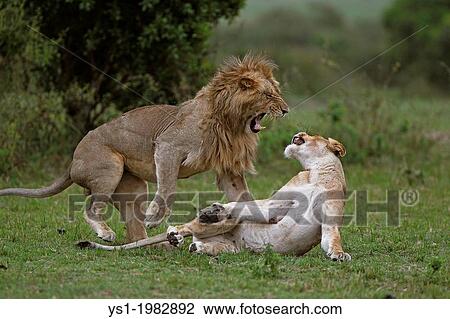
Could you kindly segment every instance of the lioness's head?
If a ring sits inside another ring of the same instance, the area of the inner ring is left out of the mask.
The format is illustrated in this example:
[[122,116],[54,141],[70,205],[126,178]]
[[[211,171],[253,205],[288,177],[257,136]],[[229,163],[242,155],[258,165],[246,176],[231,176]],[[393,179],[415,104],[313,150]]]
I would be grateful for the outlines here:
[[253,56],[248,54],[242,59],[235,57],[228,59],[215,75],[206,88],[208,96],[211,101],[211,112],[221,123],[237,133],[244,132],[252,134],[258,133],[263,128],[261,121],[265,115],[270,115],[274,117],[280,117],[289,112],[288,106],[281,95],[279,84],[273,76],[272,72],[277,66],[266,58],[261,56]]
[[327,139],[319,135],[311,136],[304,132],[299,132],[292,137],[291,144],[286,147],[285,152],[285,157],[292,158],[299,160],[303,167],[308,168],[316,163],[320,164],[336,158],[345,156],[346,152],[345,148],[343,144],[331,138]]

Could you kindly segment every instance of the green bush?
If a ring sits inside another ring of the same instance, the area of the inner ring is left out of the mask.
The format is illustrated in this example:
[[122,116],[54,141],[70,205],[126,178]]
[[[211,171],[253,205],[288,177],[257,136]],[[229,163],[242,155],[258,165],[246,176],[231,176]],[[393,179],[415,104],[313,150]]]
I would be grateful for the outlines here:
[[39,88],[45,86],[43,75],[48,71],[59,57],[58,48],[37,33],[31,32],[27,25],[33,28],[38,28],[39,16],[27,17],[21,3],[0,0],[0,92],[5,92],[26,90]]
[[23,7],[19,4],[4,1],[0,1],[0,175],[7,175],[13,168],[37,159],[41,157],[49,159],[53,155],[62,154],[73,146],[75,139],[68,138],[71,131],[67,128],[71,123],[68,119],[62,103],[63,99],[63,93],[43,90],[41,74],[45,74],[59,55],[56,47],[36,33],[30,32],[26,25],[37,27],[37,18],[26,19]]
[[429,26],[416,35],[407,40],[393,52],[393,58],[401,64],[404,69],[409,69],[411,72],[406,72],[405,80],[408,82],[412,72],[419,74],[426,78],[432,83],[437,84],[448,90],[450,74],[450,0],[396,0],[392,6],[385,12],[384,19],[384,24],[392,43],[395,43],[409,36],[422,27]]
[[[52,154],[61,154],[72,149],[75,143],[89,130],[130,108],[149,103],[175,103],[190,97],[204,82],[204,76],[212,70],[212,65],[206,62],[207,40],[214,25],[220,18],[233,18],[243,4],[244,0],[220,1],[165,1],[153,0],[108,2],[99,0],[32,1],[26,0],[10,1],[0,0],[0,174],[4,174],[14,167],[38,157],[51,158]],[[69,50],[107,74],[103,74],[88,64],[73,56]],[[119,84],[108,76],[112,76],[125,85]],[[58,48],[54,42],[68,49]]]
[[[38,65],[37,81],[46,91],[68,92],[63,98],[63,106],[81,132],[85,132],[99,124],[99,119],[111,108],[122,111],[140,104],[159,103],[175,103],[191,96],[204,82],[205,75],[211,71],[211,65],[206,62],[205,57],[207,50],[206,42],[215,23],[221,18],[231,18],[236,15],[243,4],[244,0],[220,1],[195,1],[175,0],[171,1],[149,0],[127,1],[76,0],[54,1],[34,1],[28,0],[12,1],[0,0],[0,17],[3,25],[0,32],[0,59],[5,64],[25,56],[24,60],[32,62],[31,69]],[[25,39],[40,37],[28,28],[27,24],[67,49],[57,49],[46,40],[47,46],[30,47]],[[46,56],[34,50],[52,47],[52,52]],[[68,49],[88,62],[83,62],[73,56]],[[109,77],[113,77],[125,85],[120,85]],[[39,55],[39,59],[29,59],[35,54]],[[95,68],[105,71],[107,76]]]
[[14,92],[12,93],[4,93],[0,98],[0,137],[0,175],[7,174],[13,168],[19,166],[27,161],[42,158],[50,159],[53,155],[62,153],[73,145],[69,142],[66,142],[68,130],[66,126],[68,122],[62,103],[62,97],[58,94],[53,92],[47,93],[43,92],[21,93]]

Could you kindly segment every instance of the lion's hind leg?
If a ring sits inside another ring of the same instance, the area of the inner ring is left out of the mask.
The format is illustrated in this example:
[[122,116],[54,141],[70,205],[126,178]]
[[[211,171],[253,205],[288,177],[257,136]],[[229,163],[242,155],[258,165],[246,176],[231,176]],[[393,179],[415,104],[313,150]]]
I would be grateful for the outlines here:
[[147,200],[147,185],[145,181],[127,172],[125,172],[122,177],[121,181],[117,187],[113,196],[114,203],[116,207],[120,212],[126,224],[127,238],[127,242],[132,242],[146,238],[147,238],[147,233],[144,225],[145,211],[144,205]]
[[85,210],[84,217],[86,221],[97,235],[97,236],[103,240],[110,242],[115,241],[116,235],[112,229],[107,225],[106,220],[109,217],[107,212],[105,215],[105,213],[109,200],[109,195],[105,194],[97,195],[92,195],[89,207]]
[[72,180],[88,189],[92,195],[90,200],[90,204],[85,211],[84,216],[85,219],[100,239],[111,242],[115,240],[116,236],[106,222],[113,210],[106,209],[111,202],[113,194],[122,177],[123,171],[123,159],[119,156],[107,150],[102,150],[99,146],[98,153],[103,155],[101,160],[87,156],[82,158],[76,158],[70,172]]

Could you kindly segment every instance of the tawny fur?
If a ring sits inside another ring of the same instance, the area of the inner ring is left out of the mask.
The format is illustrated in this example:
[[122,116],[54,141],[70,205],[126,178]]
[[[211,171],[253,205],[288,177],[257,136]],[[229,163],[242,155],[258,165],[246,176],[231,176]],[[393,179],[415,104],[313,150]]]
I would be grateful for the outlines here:
[[[178,236],[196,236],[189,249],[194,252],[215,255],[225,252],[238,252],[244,248],[259,252],[270,244],[275,251],[286,254],[303,255],[319,243],[330,259],[342,261],[351,260],[351,256],[343,251],[339,229],[342,223],[346,183],[342,166],[338,158],[345,155],[345,148],[341,143],[333,139],[326,139],[301,132],[295,135],[291,144],[285,150],[286,156],[297,159],[307,171],[303,171],[296,175],[271,198],[257,201],[222,204],[215,204],[203,210],[203,214],[211,211],[218,222],[208,224],[202,223],[202,214],[191,222],[176,227]],[[89,242],[83,242],[84,247],[110,250],[136,248],[163,242],[168,239],[163,235],[159,235],[140,242],[121,246],[104,246]],[[318,207],[322,207],[321,211],[314,211]],[[172,235],[174,227],[169,227]],[[320,197],[320,202],[314,201]],[[177,247],[179,242],[175,241]]]
[[[245,119],[245,123],[256,114],[263,112],[278,116],[283,115],[283,111],[288,109],[280,95],[279,84],[273,77],[272,71],[276,66],[266,58],[247,55],[243,60],[234,57],[229,59],[220,69],[213,78],[211,82],[197,94],[196,99],[206,98],[211,106],[206,112],[201,124],[203,131],[203,138],[202,147],[198,162],[194,166],[204,163],[219,173],[230,172],[237,176],[247,171],[254,171],[253,162],[256,156],[258,134],[248,134],[247,127],[242,122],[235,119]],[[247,94],[238,94],[233,90],[229,90],[237,82],[241,82],[241,88]]]
[[[244,176],[245,172],[252,171],[257,148],[258,136],[250,130],[251,120],[263,112],[276,117],[288,112],[288,108],[281,96],[278,83],[273,76],[274,64],[263,57],[247,55],[243,59],[232,58],[223,65],[208,84],[198,92],[196,96],[179,107],[164,105],[147,106],[135,109],[108,123],[88,133],[77,146],[68,173],[51,186],[43,189],[10,189],[0,190],[0,195],[11,195],[33,197],[47,197],[58,193],[75,183],[85,188],[93,197],[85,215],[86,220],[101,239],[113,242],[115,234],[102,218],[102,212],[110,198],[114,198],[126,223],[128,241],[134,241],[147,237],[145,227],[156,227],[170,211],[178,178],[185,178],[210,169],[216,171],[218,185],[232,201],[250,199]],[[146,191],[146,180],[157,184],[157,194],[146,210],[142,209],[143,195]],[[127,200],[122,199],[119,193],[127,193]],[[130,200],[136,202],[129,206]]]

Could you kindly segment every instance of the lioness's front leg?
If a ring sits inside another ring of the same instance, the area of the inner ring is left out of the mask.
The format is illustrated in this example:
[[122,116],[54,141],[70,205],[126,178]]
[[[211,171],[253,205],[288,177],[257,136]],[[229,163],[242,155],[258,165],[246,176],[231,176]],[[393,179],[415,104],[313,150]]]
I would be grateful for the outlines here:
[[290,209],[294,208],[306,201],[303,195],[292,191],[292,187],[300,186],[309,182],[309,171],[303,171],[294,176],[287,184],[269,199],[263,200],[253,200],[248,190],[244,177],[230,175],[218,176],[218,184],[220,189],[224,190],[228,198],[232,202],[223,205],[215,204],[222,208],[219,215],[212,205],[209,212],[206,208],[201,216],[202,222],[211,223],[219,221],[223,219],[230,218],[236,219],[240,222],[245,221],[259,223],[276,223],[284,217]]
[[241,202],[233,202],[225,204],[216,203],[201,210],[199,216],[199,220],[201,223],[210,224],[219,222],[225,220],[235,220],[236,223],[244,221],[258,223],[276,223],[281,216],[281,218],[286,215],[287,210],[294,206],[294,201],[277,201],[268,199],[266,200],[260,200]]
[[178,178],[178,174],[181,163],[181,158],[180,154],[174,154],[174,149],[169,143],[162,143],[155,148],[155,160],[157,180],[157,191],[145,214],[146,216],[144,222],[146,227],[150,227],[152,228],[158,226],[163,220],[166,215],[170,213],[171,207],[175,199],[176,183]]
[[[243,175],[238,175],[230,173],[218,174],[216,178],[218,188],[224,192],[229,201],[250,201],[253,199],[250,193],[245,179]],[[196,242],[198,238],[204,238],[212,236],[211,241],[215,241],[213,234],[222,234],[231,230],[236,224],[236,220],[225,218],[227,219],[222,219],[223,223],[220,223],[213,226],[205,224],[199,221],[197,217],[192,223],[192,227],[194,235],[193,238],[193,242]]]
[[343,213],[343,203],[324,203],[324,215],[322,218],[322,224],[321,229],[322,233],[321,238],[321,246],[322,248],[329,258],[335,261],[351,261],[351,256],[343,251],[339,229],[339,227],[342,223]]

